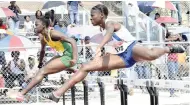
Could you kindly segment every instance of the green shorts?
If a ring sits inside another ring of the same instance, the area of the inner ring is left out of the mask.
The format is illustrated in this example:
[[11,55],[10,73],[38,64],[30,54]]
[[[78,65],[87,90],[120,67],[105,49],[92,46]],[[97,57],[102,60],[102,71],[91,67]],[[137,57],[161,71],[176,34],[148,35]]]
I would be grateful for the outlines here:
[[60,57],[61,61],[67,68],[71,67],[70,60],[72,60],[73,59],[72,54],[71,52],[65,52],[64,51],[63,56]]
[[72,58],[68,56],[61,56],[61,61],[67,68],[71,67],[70,60],[72,60]]

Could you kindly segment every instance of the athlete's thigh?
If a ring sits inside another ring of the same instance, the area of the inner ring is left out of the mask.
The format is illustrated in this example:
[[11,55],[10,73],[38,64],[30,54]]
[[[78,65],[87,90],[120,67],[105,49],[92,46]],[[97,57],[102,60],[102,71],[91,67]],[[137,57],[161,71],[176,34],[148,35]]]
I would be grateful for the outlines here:
[[57,58],[60,58],[62,56],[57,55],[55,56],[49,60],[46,64],[46,65],[53,60]]
[[44,74],[51,74],[59,72],[66,69],[67,67],[62,63],[61,58],[60,56],[59,58],[55,58],[49,61],[43,68]]
[[91,61],[88,63],[83,65],[84,69],[89,72],[90,71],[105,71],[121,68],[125,68],[126,66],[126,65],[122,58],[117,55],[107,54],[109,55],[102,56],[104,57],[99,57],[95,58]]
[[144,59],[147,59],[149,57],[150,49],[141,45],[138,44],[134,46],[133,49],[133,58],[137,61],[144,61]]

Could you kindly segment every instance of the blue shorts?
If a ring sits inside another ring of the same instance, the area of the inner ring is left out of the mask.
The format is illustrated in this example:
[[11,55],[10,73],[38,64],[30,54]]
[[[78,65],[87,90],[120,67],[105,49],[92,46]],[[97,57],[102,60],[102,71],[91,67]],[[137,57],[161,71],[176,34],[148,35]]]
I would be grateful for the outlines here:
[[126,50],[122,53],[118,54],[117,55],[121,57],[125,63],[126,67],[127,68],[128,68],[134,65],[136,62],[133,58],[133,54],[132,50],[134,46],[134,44],[135,46],[138,41],[134,41],[134,42],[130,44]]

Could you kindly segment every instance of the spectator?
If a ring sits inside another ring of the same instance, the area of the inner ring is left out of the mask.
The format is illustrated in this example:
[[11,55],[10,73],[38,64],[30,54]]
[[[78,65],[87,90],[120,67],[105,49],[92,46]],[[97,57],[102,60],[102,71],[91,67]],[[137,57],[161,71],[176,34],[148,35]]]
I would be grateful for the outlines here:
[[[187,49],[187,52],[182,53],[180,54],[179,52],[178,56],[179,70],[179,71],[178,75],[181,80],[182,78],[180,77],[188,76],[189,72],[188,66],[189,66],[187,62],[187,57],[188,59],[187,55],[188,57],[187,53],[188,51],[188,46],[190,45],[187,44],[182,45],[186,48],[184,49]],[[182,34],[181,38],[182,36],[181,41],[187,42],[185,41],[188,41],[187,38],[187,36]]]
[[179,71],[178,75],[180,80],[182,80],[182,77],[187,76],[189,75],[187,75],[189,70],[188,69],[188,64],[186,60],[187,58],[187,54],[185,53],[180,54],[179,52],[178,56],[179,70]]
[[37,10],[35,14],[37,20],[38,18],[39,20],[39,16],[40,17],[43,15],[41,11],[39,10]]
[[52,22],[51,26],[54,27],[57,23],[58,22],[55,16],[55,11],[53,10],[54,9],[50,10],[51,15],[50,13],[50,18]]
[[11,55],[13,58],[13,60],[8,63],[8,67],[10,71],[11,70],[12,77],[11,78],[13,81],[10,82],[16,81],[14,80],[18,80],[19,84],[19,86],[23,86],[22,85],[24,82],[24,78],[25,78],[24,74],[25,68],[25,64],[24,60],[19,58],[20,54],[20,52],[18,51],[13,51],[12,50]]
[[78,25],[79,23],[79,17],[78,10],[78,6],[79,4],[82,8],[83,6],[83,5],[81,1],[68,1],[67,4],[68,5],[67,8],[69,13],[70,21],[71,19],[71,24],[74,24]]
[[7,63],[6,64],[5,53],[2,51],[0,51],[0,70],[5,67]]
[[0,17],[0,29],[5,29],[6,31],[7,27],[4,23],[3,25],[3,21]]
[[[179,68],[178,61],[178,55],[176,54],[168,54],[168,59],[167,63],[168,71],[168,78],[171,80],[175,80],[177,77],[178,72]],[[180,41],[180,40],[179,36],[175,35],[168,34],[166,37],[167,39],[167,41]],[[174,93],[175,90],[171,88],[170,91],[170,97],[172,97],[176,96]],[[175,46],[172,44],[167,44],[167,46]]]
[[2,51],[0,51],[0,70],[3,75],[5,70],[7,63],[5,57],[5,53]]
[[[146,62],[139,62],[141,63],[137,63],[135,69],[136,73],[137,71],[138,79],[151,79],[151,73],[150,66],[151,68],[150,63]],[[146,88],[145,90],[143,87],[139,87],[142,89],[142,92],[146,92]]]
[[14,83],[10,81],[13,81],[11,77],[10,72],[7,68],[6,66],[7,62],[6,64],[5,53],[2,51],[0,51],[0,69],[2,74],[4,78],[5,83],[5,87],[10,88],[11,88],[15,85],[12,84]]
[[177,11],[176,11],[172,10],[171,13],[171,17],[174,17],[175,19],[174,14],[177,12],[178,24],[181,25],[182,21],[182,17],[181,4],[179,1],[172,1],[173,5],[176,7]]
[[67,35],[67,27],[64,27],[63,25],[63,21],[61,20],[60,19],[54,27],[54,29],[61,32],[62,33],[64,33],[64,35]]
[[45,18],[48,19],[49,19],[50,25],[50,27],[53,27],[53,21],[51,19],[51,11],[49,11],[45,13]]
[[[164,39],[163,40],[165,40],[165,38],[166,38],[166,40],[168,40],[168,37],[167,36],[171,34],[168,30],[168,29],[165,23],[161,23],[160,25],[166,30],[162,30],[162,34],[163,36],[162,36]],[[165,35],[167,35],[165,36]],[[167,38],[166,37],[167,37]]]
[[128,4],[128,15],[131,16],[136,16],[137,14],[135,13],[139,12],[139,9],[137,4],[136,3],[138,2],[134,1],[129,1]]
[[[42,67],[47,63],[47,59],[45,55],[42,62],[43,63]],[[37,54],[37,60],[39,63],[40,57],[40,51],[38,51]]]
[[5,86],[5,82],[2,72],[0,72],[0,88],[4,88]]
[[2,89],[1,88],[5,88],[5,79],[4,79],[2,71],[0,71],[0,96],[2,95],[6,95],[6,91],[5,93],[6,90]]
[[[151,21],[153,22],[149,22],[150,24],[149,25],[150,29],[149,27],[151,33],[150,34],[150,41],[159,41],[159,35],[160,37],[159,32],[160,27],[159,24],[155,21]],[[159,12],[158,14],[157,12],[154,17],[153,15],[153,19],[155,20],[159,18],[160,16]],[[165,37],[166,36],[162,37],[165,38]]]
[[[46,65],[45,64],[47,63],[47,57],[45,55],[42,62],[42,65],[43,63],[42,67]],[[37,54],[37,59],[39,65],[40,57],[40,51],[38,51]],[[45,82],[49,81],[48,80],[48,76],[43,77],[45,78]]]
[[1,51],[0,52],[0,88],[4,88],[5,87],[5,83],[4,76],[5,72],[4,74],[6,64],[5,53]]
[[[26,87],[30,82],[34,76],[35,76],[39,69],[38,69],[36,64],[35,61],[35,57],[32,55],[31,54],[28,58],[28,65],[26,67],[25,77],[25,81],[22,85],[22,88],[26,88]],[[30,91],[28,96],[26,97],[26,101],[27,103],[33,101],[32,99],[31,101],[31,96],[36,94],[36,87],[34,88]]]
[[139,31],[138,29],[139,32],[140,40],[145,41],[147,41],[147,20],[145,16],[143,15],[145,14],[139,13],[137,21],[138,23]]
[[32,32],[34,28],[34,25],[30,19],[30,18],[29,14],[28,16],[24,16],[25,21],[24,22],[24,31],[27,32]]
[[11,1],[10,4],[11,4],[8,8],[14,12],[16,16],[13,16],[9,17],[8,22],[9,27],[11,31],[16,32],[16,30],[20,29],[19,28],[19,23],[20,23],[19,19],[19,15],[17,14],[21,14],[21,12],[20,8],[16,5],[16,1]]
[[[93,51],[91,47],[92,46],[86,46],[85,49],[85,56],[86,60],[89,60],[87,61],[92,60],[92,55]],[[84,39],[84,44],[86,45],[90,44],[90,37],[88,36],[87,35]],[[82,48],[79,54],[79,55],[83,55],[84,57],[83,52],[84,52],[83,49],[84,48]]]
[[29,83],[29,82],[36,74],[39,69],[38,69],[36,64],[35,61],[35,57],[32,55],[31,54],[28,58],[28,65],[26,66],[25,77],[26,82]]
[[155,18],[155,20],[159,18],[160,18],[160,14],[158,13],[156,13],[155,16],[154,20]]
[[[92,46],[86,46],[85,49],[85,55],[83,55],[84,51],[83,50],[84,46],[79,53],[80,57],[81,55],[84,56],[85,56],[87,62],[88,61],[94,59],[92,58],[93,56],[92,57],[93,51],[91,47]],[[84,43],[85,45],[89,45],[90,43],[90,37],[88,36],[87,35],[84,39]],[[93,71],[95,72],[91,72],[87,75],[92,76],[98,76],[98,71]],[[96,86],[91,85],[90,87],[89,85],[89,90],[92,91],[94,91],[95,87]],[[89,84],[94,84],[97,82],[95,81],[89,81]]]
[[131,1],[133,0],[126,2],[125,6],[126,5],[125,11],[126,10],[125,12],[126,20],[127,23],[126,24],[129,31],[131,32],[135,31],[136,20],[135,16],[139,16],[136,14],[140,14],[138,13],[139,11],[139,9],[136,1]]
[[[36,19],[35,18],[34,25],[36,21],[38,18],[39,20],[39,17],[43,16],[42,12],[39,10],[37,10],[35,14]],[[36,36],[40,36],[42,35],[38,35]],[[34,27],[35,29],[35,24]]]
[[141,79],[150,79],[151,78],[151,74],[150,70],[151,72],[150,67],[151,67],[149,62],[139,62],[141,63],[137,63],[136,66],[136,71],[138,75],[138,78]]

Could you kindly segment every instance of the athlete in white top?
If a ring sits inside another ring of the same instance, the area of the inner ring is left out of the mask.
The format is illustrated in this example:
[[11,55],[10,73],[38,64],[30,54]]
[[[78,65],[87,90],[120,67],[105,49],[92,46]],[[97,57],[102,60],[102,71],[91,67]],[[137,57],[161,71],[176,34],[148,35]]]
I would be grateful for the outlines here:
[[[116,70],[122,68],[126,68],[130,67],[136,63],[136,62],[143,61],[149,61],[154,60],[167,53],[183,53],[184,49],[181,47],[175,47],[155,48],[149,49],[145,47],[141,46],[136,43],[138,43],[133,36],[129,33],[127,29],[126,29],[120,24],[116,22],[109,21],[105,22],[107,18],[108,14],[108,10],[106,6],[99,4],[98,4],[91,9],[91,21],[94,26],[100,26],[101,29],[106,30],[106,32],[103,40],[96,50],[96,55],[93,60],[88,63],[83,65],[77,73],[68,81],[60,88],[54,92],[49,94],[43,94],[42,96],[51,100],[58,102],[63,93],[64,93],[70,88],[77,83],[81,81],[87,76],[88,72],[93,71],[99,71]],[[101,50],[105,44],[106,44],[111,41],[112,43],[112,49],[114,52],[111,51],[110,54],[108,54],[101,56]]]
[[[105,48],[106,52],[108,53],[108,52],[112,54],[120,54],[124,52],[128,47],[130,45],[136,40],[134,36],[132,36],[128,30],[122,25],[118,23],[120,25],[120,29],[118,31],[114,32],[113,32],[112,36],[111,41],[107,42],[108,47],[107,45]],[[103,33],[103,35],[106,35],[106,32],[108,31],[104,30]],[[122,46],[118,46],[117,48],[117,46],[119,43],[123,45]],[[123,43],[124,42],[126,43]]]

